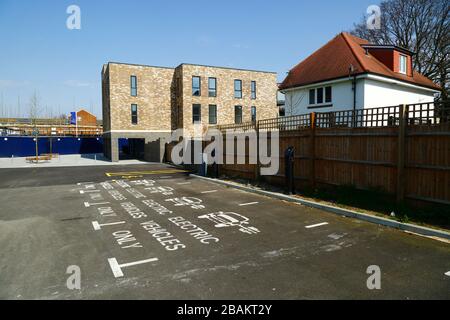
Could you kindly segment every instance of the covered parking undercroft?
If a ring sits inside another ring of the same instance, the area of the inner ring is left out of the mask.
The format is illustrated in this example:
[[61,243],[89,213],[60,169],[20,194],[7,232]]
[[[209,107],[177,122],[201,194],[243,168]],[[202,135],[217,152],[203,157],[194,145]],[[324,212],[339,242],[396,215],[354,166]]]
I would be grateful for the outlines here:
[[151,162],[163,162],[165,150],[165,145],[170,139],[171,133],[167,131],[155,132],[157,131],[145,132],[140,131],[138,132],[119,131],[115,132],[107,132],[103,134],[104,146],[104,156],[114,162],[124,159],[136,159]]

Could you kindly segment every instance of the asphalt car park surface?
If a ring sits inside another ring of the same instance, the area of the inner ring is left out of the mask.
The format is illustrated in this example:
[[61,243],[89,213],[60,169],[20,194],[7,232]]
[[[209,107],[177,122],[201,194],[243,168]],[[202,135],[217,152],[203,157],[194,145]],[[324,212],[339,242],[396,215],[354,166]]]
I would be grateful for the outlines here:
[[[169,166],[152,164],[135,166],[12,169],[0,170],[0,299],[316,299],[450,299],[450,277],[444,274],[450,271],[450,244],[353,219],[338,216],[319,210],[237,190],[192,177]],[[381,273],[381,290],[368,290],[368,266],[379,266]],[[70,265],[79,267],[81,290],[67,288],[67,280],[73,274],[67,272]]]

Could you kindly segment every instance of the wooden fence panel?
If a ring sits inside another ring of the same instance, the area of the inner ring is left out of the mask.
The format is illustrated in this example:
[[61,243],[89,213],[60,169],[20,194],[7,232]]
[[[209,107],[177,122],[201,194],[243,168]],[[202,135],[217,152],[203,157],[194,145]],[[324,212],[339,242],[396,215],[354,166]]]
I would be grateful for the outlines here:
[[[254,134],[256,137],[256,132],[247,133],[243,132],[235,133],[236,137],[234,143],[234,150],[227,149],[226,136],[224,133],[223,140],[224,160],[224,164],[220,166],[219,172],[230,177],[248,180],[256,180],[256,158],[251,161],[250,148],[250,139],[246,136],[249,134]],[[238,150],[238,140],[241,139],[241,143],[244,143],[245,150],[244,155],[244,164],[238,164],[237,158]],[[233,156],[233,162],[230,164],[226,163],[226,156]],[[256,151],[256,145],[251,147],[254,147]]]
[[430,200],[450,204],[450,122],[435,126],[410,126],[407,130],[406,138],[405,157],[406,167],[405,190],[407,197],[424,200]]
[[[270,175],[262,178],[266,181],[278,185],[284,185],[285,161],[284,152],[289,146],[293,146],[295,151],[294,172],[295,181],[296,185],[303,186],[310,176],[311,171],[310,154],[310,129],[300,129],[292,132],[284,133],[280,133],[279,144],[279,154],[278,158],[279,164],[279,169],[277,175],[272,177]],[[271,143],[270,138],[268,143]]]
[[318,128],[316,131],[316,166],[315,174],[317,182],[338,185],[350,185],[362,189],[382,189],[388,192],[395,192],[396,184],[396,158],[397,128],[343,128],[331,129]]
[[[289,146],[293,146],[295,150],[294,172],[296,187],[315,186],[321,184],[341,186],[346,185],[368,190],[374,189],[395,195],[399,201],[406,198],[450,204],[450,110],[446,104],[439,105],[431,103],[423,104],[394,106],[382,108],[358,110],[355,117],[352,110],[304,115],[281,118],[262,120],[255,124],[251,123],[223,126],[219,129],[233,130],[239,136],[255,129],[260,132],[273,131],[279,133],[279,169],[276,175],[257,177],[258,166],[250,163],[248,140],[245,146],[245,164],[236,164],[236,150],[233,164],[219,165],[219,172],[231,177],[252,180],[259,178],[271,184],[284,186],[285,165],[284,152]],[[226,150],[225,135],[224,146],[225,155],[233,150]]]

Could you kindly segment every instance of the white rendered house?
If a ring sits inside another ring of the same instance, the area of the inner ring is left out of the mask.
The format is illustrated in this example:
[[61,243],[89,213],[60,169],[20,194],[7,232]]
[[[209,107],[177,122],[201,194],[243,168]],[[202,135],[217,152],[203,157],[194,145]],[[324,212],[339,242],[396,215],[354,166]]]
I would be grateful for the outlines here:
[[413,53],[403,48],[390,45],[373,45],[362,39],[353,36],[347,33],[341,33],[292,69],[286,78],[280,85],[280,89],[285,95],[285,116],[303,114],[314,112],[325,112],[371,108],[430,102],[434,101],[434,96],[440,91],[440,87],[429,79],[412,69],[412,59]]

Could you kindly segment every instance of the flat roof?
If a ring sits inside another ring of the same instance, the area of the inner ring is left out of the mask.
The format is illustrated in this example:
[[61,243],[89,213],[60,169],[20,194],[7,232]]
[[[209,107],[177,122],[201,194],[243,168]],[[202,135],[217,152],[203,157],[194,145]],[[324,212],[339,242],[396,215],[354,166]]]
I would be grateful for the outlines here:
[[217,66],[198,64],[187,63],[183,63],[179,66],[186,65],[195,66],[206,67],[223,69],[232,70],[244,71],[253,72],[266,73],[277,74],[276,72],[268,71],[257,70],[251,69],[247,69],[228,67]]
[[360,46],[364,47],[362,48],[373,49],[390,49],[395,50],[412,55],[415,55],[416,53],[406,48],[395,45],[386,45],[368,44],[364,44]]
[[126,65],[140,67],[160,68],[167,69],[172,69],[172,70],[184,65],[205,67],[223,69],[231,70],[244,71],[251,72],[266,73],[277,74],[276,72],[247,69],[237,68],[227,67],[217,66],[198,64],[187,63],[183,63],[174,68],[174,67],[157,66],[153,65],[136,64],[132,63],[114,62],[109,62],[106,64],[111,64]]
[[172,69],[176,69],[172,67],[158,66],[152,65],[136,64],[132,63],[114,62],[109,62],[106,64],[113,64],[124,65],[140,67],[148,67],[155,68]]

